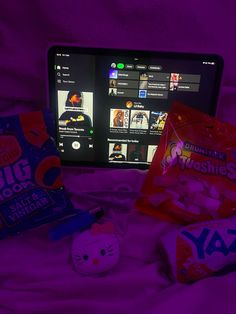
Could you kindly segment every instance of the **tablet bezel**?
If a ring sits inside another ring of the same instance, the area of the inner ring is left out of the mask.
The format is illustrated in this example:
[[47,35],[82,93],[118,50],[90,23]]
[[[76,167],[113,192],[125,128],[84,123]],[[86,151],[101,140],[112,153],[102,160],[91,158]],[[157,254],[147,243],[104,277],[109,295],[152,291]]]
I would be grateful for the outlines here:
[[[174,59],[212,62],[216,62],[216,70],[215,81],[213,82],[213,86],[212,101],[211,99],[209,114],[213,116],[216,115],[217,109],[217,103],[219,95],[222,78],[224,63],[223,59],[219,54],[215,54],[184,52],[145,51],[143,50],[120,49],[100,48],[82,47],[66,45],[54,45],[48,49],[48,86],[49,106],[52,111],[55,121],[56,131],[57,133],[58,111],[56,104],[56,89],[55,78],[54,61],[55,53],[80,54],[98,55],[109,56],[115,55],[121,56],[149,58],[151,57],[155,58]],[[98,162],[74,161],[62,160],[62,164],[68,166],[94,167],[109,168],[124,168],[145,169],[149,168],[149,164],[131,164],[126,162],[120,163],[114,163],[108,162],[104,163]],[[55,134],[56,144],[57,144],[57,134]]]

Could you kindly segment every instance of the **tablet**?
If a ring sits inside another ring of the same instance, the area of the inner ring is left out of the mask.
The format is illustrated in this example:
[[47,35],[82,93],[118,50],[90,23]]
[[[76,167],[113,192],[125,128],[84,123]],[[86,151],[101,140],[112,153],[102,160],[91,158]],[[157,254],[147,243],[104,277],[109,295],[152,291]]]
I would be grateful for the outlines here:
[[144,168],[149,166],[158,147],[159,142],[172,102],[178,101],[213,115],[215,114],[223,67],[223,59],[218,55],[125,50],[77,47],[54,46],[49,49],[48,57],[49,87],[50,105],[54,113],[56,128],[56,136],[57,146],[61,156],[62,163],[66,165],[72,165],[100,167]]

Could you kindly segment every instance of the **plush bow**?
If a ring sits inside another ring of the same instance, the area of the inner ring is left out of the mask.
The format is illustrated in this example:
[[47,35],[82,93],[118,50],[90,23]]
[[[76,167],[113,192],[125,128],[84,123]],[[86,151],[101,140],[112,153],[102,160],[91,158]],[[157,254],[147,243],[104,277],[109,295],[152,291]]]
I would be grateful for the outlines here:
[[114,233],[114,226],[112,222],[108,222],[103,224],[98,224],[96,223],[92,225],[91,231],[92,235],[96,236],[97,235],[106,233],[110,234],[108,233]]

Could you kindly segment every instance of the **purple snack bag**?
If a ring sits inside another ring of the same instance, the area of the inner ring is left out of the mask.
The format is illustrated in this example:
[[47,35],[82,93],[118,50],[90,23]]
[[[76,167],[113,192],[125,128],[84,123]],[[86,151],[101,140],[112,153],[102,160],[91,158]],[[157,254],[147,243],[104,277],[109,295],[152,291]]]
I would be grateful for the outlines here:
[[72,205],[65,194],[61,174],[61,164],[58,152],[53,139],[53,120],[49,111],[42,112],[38,111],[0,118],[0,239],[54,220],[63,216],[73,210]]

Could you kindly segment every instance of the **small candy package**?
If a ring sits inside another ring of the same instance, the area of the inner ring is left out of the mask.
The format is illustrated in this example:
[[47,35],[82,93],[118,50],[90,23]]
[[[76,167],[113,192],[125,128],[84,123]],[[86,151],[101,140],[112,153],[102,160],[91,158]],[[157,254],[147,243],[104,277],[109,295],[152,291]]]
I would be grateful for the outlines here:
[[222,275],[236,269],[236,216],[231,218],[199,223],[183,227],[179,230],[168,234],[161,239],[161,244],[162,248],[165,252],[170,270],[171,278],[183,283],[190,283],[212,275]]
[[0,239],[54,220],[60,218],[73,209],[72,205],[65,194],[61,176],[61,165],[59,156],[53,138],[53,120],[49,111],[42,112],[37,111],[18,115],[0,118]]
[[236,210],[236,126],[221,122],[215,118],[189,107],[179,103],[174,103],[168,117],[158,148],[151,165],[142,189],[142,196],[137,202],[137,207],[143,212],[175,223],[186,224],[199,222],[214,219],[226,218],[233,215]]

